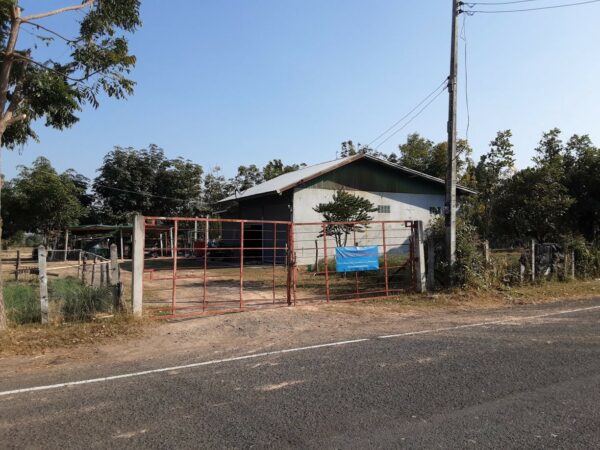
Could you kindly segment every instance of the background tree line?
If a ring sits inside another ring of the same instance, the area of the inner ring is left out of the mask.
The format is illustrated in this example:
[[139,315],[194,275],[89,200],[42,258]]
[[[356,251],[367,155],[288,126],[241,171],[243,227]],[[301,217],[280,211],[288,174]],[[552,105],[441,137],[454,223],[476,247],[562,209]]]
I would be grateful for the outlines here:
[[228,196],[285,173],[299,169],[305,164],[285,164],[279,159],[270,160],[262,169],[254,165],[239,167],[234,177],[226,178],[216,166],[206,174],[201,165],[182,158],[168,159],[162,149],[154,144],[145,149],[137,149],[116,147],[105,156],[95,179],[91,180],[71,169],[59,174],[47,158],[41,157],[35,160],[30,167],[20,166],[18,175],[5,183],[2,192],[2,218],[4,223],[3,236],[7,238],[21,236],[23,232],[34,233],[46,236],[52,231],[70,226],[101,223],[110,224],[122,224],[130,222],[132,214],[168,216],[202,216],[215,213],[219,208],[215,203]]
[[[514,146],[511,142],[512,134],[510,130],[499,131],[477,163],[471,159],[472,150],[466,140],[458,140],[458,167],[460,183],[476,190],[478,194],[467,199],[461,206],[460,215],[464,223],[473,226],[479,236],[499,246],[516,244],[525,239],[533,238],[541,242],[559,241],[567,237],[582,237],[588,241],[598,242],[600,238],[600,149],[594,145],[588,135],[574,135],[563,142],[560,129],[554,128],[543,134],[536,148],[532,166],[521,170],[516,170]],[[385,154],[374,149],[349,141],[342,143],[341,156],[350,156],[360,153],[366,153],[445,180],[447,163],[446,159],[447,142],[436,143],[413,132],[408,136],[406,142],[398,146],[398,153]]]
[[[235,176],[227,179],[216,166],[207,172],[198,164],[181,158],[169,159],[160,147],[152,145],[145,149],[116,147],[105,156],[96,178],[91,180],[71,169],[59,174],[47,158],[39,158],[29,167],[20,167],[19,175],[6,183],[2,193],[4,236],[9,238],[19,232],[30,232],[44,235],[53,230],[79,224],[102,223],[128,223],[132,214],[175,216],[201,216],[219,213],[219,200],[285,173],[300,169],[305,164],[286,164],[278,159],[271,160],[262,168],[255,165],[239,166]],[[559,129],[555,128],[543,134],[530,167],[520,170],[515,169],[515,155],[510,130],[499,131],[477,163],[471,159],[472,150],[464,139],[459,142],[459,174],[461,183],[478,191],[478,195],[472,196],[461,206],[461,217],[474,226],[480,236],[498,245],[510,245],[524,239],[534,238],[542,242],[557,240],[566,235],[581,236],[590,241],[597,241],[600,236],[600,152],[587,135],[573,135],[564,142]],[[342,143],[341,157],[365,153],[441,178],[446,177],[446,142],[436,143],[414,132],[398,147],[398,151],[388,155],[350,141]]]

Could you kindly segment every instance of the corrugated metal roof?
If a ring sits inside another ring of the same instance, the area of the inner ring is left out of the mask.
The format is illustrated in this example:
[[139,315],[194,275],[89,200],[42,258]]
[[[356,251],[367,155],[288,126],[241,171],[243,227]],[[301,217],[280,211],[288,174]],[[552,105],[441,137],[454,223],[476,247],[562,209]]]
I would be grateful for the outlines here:
[[[393,168],[411,176],[415,176],[426,179],[433,182],[445,184],[444,180],[371,156],[364,154],[356,155],[325,162],[305,167],[296,171],[287,173],[272,179],[250,188],[242,192],[238,192],[220,201],[219,203],[243,199],[276,193],[280,193],[293,188],[303,183],[354,161],[365,158]],[[476,193],[475,191],[458,185],[458,190],[468,193]]]

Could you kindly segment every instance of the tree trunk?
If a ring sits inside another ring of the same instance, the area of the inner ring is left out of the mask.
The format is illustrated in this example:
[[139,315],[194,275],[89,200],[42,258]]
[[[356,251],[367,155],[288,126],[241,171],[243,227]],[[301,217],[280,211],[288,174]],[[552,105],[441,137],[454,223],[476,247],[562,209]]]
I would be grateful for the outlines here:
[[[8,120],[6,110],[7,95],[9,86],[10,75],[14,59],[13,55],[16,45],[21,21],[20,16],[21,11],[19,7],[14,7],[11,22],[11,28],[4,54],[4,60],[0,72],[0,143],[8,124]],[[3,289],[3,275],[1,253],[0,256],[0,331],[5,330],[7,326],[6,310],[4,302]],[[1,243],[3,223],[1,217],[1,198],[4,181],[0,173],[0,252],[2,247]]]

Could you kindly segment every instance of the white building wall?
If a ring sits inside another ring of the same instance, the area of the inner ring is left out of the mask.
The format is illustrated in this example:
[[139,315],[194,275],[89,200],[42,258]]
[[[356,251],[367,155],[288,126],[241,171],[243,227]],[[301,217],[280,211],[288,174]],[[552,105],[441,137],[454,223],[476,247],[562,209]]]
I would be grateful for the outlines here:
[[[374,221],[407,221],[422,220],[426,229],[430,223],[437,214],[430,209],[434,208],[441,213],[444,206],[445,200],[443,195],[372,192],[351,190],[351,193],[367,199],[377,206],[389,206],[391,213],[372,213]],[[302,226],[297,224],[312,222],[322,222],[323,217],[312,209],[319,203],[326,203],[332,200],[335,191],[327,189],[300,188],[295,190],[293,205],[293,221],[295,225],[294,239],[298,264],[311,264],[315,262],[317,252],[315,242],[320,230],[320,226]],[[386,229],[386,251],[388,255],[408,254],[409,246],[410,229],[401,224],[387,224]],[[356,234],[356,243],[353,236],[349,236],[347,246],[356,244],[360,246],[378,245],[380,253],[383,253],[383,232],[380,226],[374,225],[364,232]],[[328,259],[335,257],[335,240],[330,236],[327,240],[328,254]],[[318,249],[318,259],[323,259],[324,245],[322,238],[317,241]]]
[[[439,208],[440,212],[443,211],[445,200],[443,195],[392,193],[358,191],[352,190],[351,193],[367,199],[376,206],[383,205],[390,205],[390,213],[372,213],[374,220],[420,220],[424,222],[426,228],[435,215],[431,213],[430,208]],[[312,222],[321,222],[323,217],[312,209],[319,203],[326,203],[332,200],[335,191],[326,189],[318,189],[304,188],[295,190],[293,205],[293,223]]]

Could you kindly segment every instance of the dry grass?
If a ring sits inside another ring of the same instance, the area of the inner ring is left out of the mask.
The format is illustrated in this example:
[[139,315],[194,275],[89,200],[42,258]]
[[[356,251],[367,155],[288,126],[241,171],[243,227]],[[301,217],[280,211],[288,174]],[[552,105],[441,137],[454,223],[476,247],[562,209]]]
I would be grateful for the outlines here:
[[154,326],[155,322],[134,319],[130,316],[113,316],[87,323],[67,323],[59,325],[50,325],[46,326],[35,324],[12,327],[0,334],[0,356],[42,354],[49,350],[60,348],[66,348],[89,344],[97,344],[112,340],[141,336],[147,328]]
[[[459,290],[429,294],[408,294],[393,298],[351,303],[332,303],[328,305],[312,306],[323,312],[332,312],[360,316],[367,314],[382,315],[390,313],[399,313],[443,311],[454,312],[466,310],[503,307],[518,304],[535,304],[565,299],[582,299],[600,296],[600,280],[564,283],[560,282],[549,282],[531,286],[524,286],[501,290]],[[151,336],[155,334],[151,329],[160,323],[149,319],[137,320],[127,316],[116,316],[103,319],[97,319],[89,323],[75,323],[45,326],[39,325],[25,325],[11,328],[0,335],[0,356],[42,354],[53,349],[70,348],[122,341],[144,335]],[[240,319],[253,319],[253,314],[240,315]],[[280,320],[280,316],[275,315],[272,320]]]
[[547,282],[536,285],[522,286],[501,290],[468,289],[424,294],[409,294],[387,299],[376,299],[362,302],[339,304],[330,304],[324,308],[351,314],[362,314],[367,311],[376,314],[383,314],[390,312],[424,311],[434,308],[443,308],[457,310],[500,307],[514,305],[537,304],[569,299],[582,299],[600,297],[600,280],[589,280],[591,281],[559,282]]

